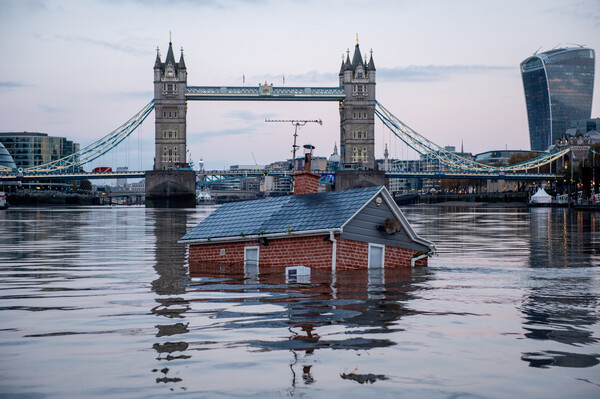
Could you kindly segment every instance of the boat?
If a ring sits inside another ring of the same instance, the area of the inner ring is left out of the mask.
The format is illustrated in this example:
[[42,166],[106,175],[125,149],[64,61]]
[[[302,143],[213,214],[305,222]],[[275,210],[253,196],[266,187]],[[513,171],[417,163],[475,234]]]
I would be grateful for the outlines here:
[[196,201],[197,205],[211,205],[215,204],[215,198],[211,196],[210,192],[202,190],[198,190],[196,193]]
[[529,204],[531,206],[552,206],[553,198],[548,194],[546,192],[543,187],[540,186],[535,194],[530,197]]
[[0,210],[5,209],[7,209],[9,206],[9,202],[8,204],[6,193],[1,191],[0,192]]

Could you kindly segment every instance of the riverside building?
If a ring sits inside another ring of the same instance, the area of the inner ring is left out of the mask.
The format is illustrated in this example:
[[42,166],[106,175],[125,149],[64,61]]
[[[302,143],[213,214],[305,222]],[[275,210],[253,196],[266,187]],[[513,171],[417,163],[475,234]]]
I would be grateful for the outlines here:
[[12,157],[17,168],[22,168],[24,169],[40,165],[60,159],[79,151],[80,145],[63,137],[53,137],[45,133],[31,132],[5,132],[0,134],[0,141],[8,151]]
[[591,115],[595,61],[595,53],[593,49],[581,47],[555,49],[534,55],[526,59],[520,64],[527,108],[531,150],[536,151],[546,151],[558,139],[565,133],[571,121],[589,119]]

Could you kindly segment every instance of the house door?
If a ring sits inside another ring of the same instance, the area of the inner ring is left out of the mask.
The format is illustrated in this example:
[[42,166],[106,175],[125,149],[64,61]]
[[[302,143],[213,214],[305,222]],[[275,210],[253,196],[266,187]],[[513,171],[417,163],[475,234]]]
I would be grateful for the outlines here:
[[244,274],[246,279],[250,282],[258,282],[259,270],[259,246],[253,247],[244,247]]

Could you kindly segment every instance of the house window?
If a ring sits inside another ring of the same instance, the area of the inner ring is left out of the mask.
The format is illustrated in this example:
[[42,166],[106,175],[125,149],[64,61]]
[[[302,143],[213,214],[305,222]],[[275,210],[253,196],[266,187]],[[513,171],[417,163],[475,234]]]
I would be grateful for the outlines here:
[[384,266],[384,260],[385,246],[377,244],[369,243],[368,254],[368,269],[377,268],[382,269]]
[[259,270],[259,246],[249,246],[244,248],[244,275],[248,282],[258,282]]
[[385,248],[383,245],[373,244],[369,244],[368,259],[369,260],[368,269],[367,294],[369,299],[380,299],[384,298],[385,286],[385,279],[384,256]]

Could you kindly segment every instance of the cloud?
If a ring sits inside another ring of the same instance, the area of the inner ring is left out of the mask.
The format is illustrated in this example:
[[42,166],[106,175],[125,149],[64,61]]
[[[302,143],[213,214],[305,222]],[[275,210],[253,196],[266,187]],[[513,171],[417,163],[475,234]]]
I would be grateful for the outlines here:
[[[233,8],[238,4],[245,4],[254,5],[269,4],[268,0],[240,0],[229,2],[224,2],[220,0],[171,0],[167,2],[163,0],[128,0],[128,2],[145,7],[151,6],[152,7],[167,8],[171,9],[174,7],[186,7],[209,8],[217,9],[219,10],[229,8],[227,7]],[[123,0],[113,0],[112,3],[122,4]]]
[[573,2],[562,5],[544,9],[542,12],[551,16],[557,17],[561,19],[568,17],[580,22],[585,25],[590,25],[594,27],[600,27],[600,9],[596,6],[598,6],[597,0],[590,0],[586,1]]
[[412,82],[435,82],[449,79],[458,75],[488,73],[510,71],[515,70],[516,67],[500,66],[468,65],[428,65],[424,66],[412,65],[411,66],[392,68],[383,68],[377,69],[378,78],[387,81]]
[[246,122],[250,122],[263,121],[267,118],[272,117],[273,113],[257,113],[245,110],[236,110],[226,114],[225,117],[229,118],[238,119]]
[[269,74],[261,76],[246,76],[246,84],[250,84],[253,82],[260,82],[264,83],[265,79],[269,84],[273,83],[274,86],[281,86],[283,83],[283,79],[285,76],[285,86],[292,86],[309,83],[327,83],[327,87],[333,84],[337,85],[338,79],[338,74],[329,72],[325,73],[314,70],[306,73],[298,74],[278,74],[280,75]]
[[66,111],[65,109],[61,108],[54,107],[44,104],[37,104],[38,108],[39,108],[45,112],[50,113],[58,113]]
[[135,46],[128,44],[123,44],[94,39],[83,37],[78,37],[70,35],[58,35],[54,37],[58,38],[57,39],[72,43],[82,43],[101,47],[128,54],[133,54],[138,55],[147,56],[147,51],[141,50],[141,47]]
[[0,81],[0,88],[5,89],[9,89],[7,90],[21,88],[26,87],[29,85],[18,82],[4,81]]
[[250,132],[247,127],[245,128],[239,128],[231,129],[217,130],[197,132],[187,132],[188,143],[191,144],[202,142],[208,139],[216,137],[234,136],[241,135],[246,135]]
[[[381,68],[377,69],[377,78],[386,81],[413,82],[434,82],[446,80],[458,75],[501,72],[506,71],[514,71],[516,67],[510,66],[461,65],[410,65],[410,66],[391,68]],[[338,78],[338,74],[329,72],[325,73],[314,70],[303,74],[277,75],[270,74],[262,77],[255,76],[247,77],[245,82],[262,81],[267,80],[268,84],[273,83],[275,87],[283,85],[283,78],[285,75],[285,85],[290,86],[313,84],[321,84],[325,86],[337,86]]]
[[139,91],[131,91],[111,93],[107,94],[108,96],[116,98],[125,99],[131,98],[136,99],[142,98],[143,99],[147,99],[147,101],[149,101],[153,98],[154,94],[152,90],[141,90]]

